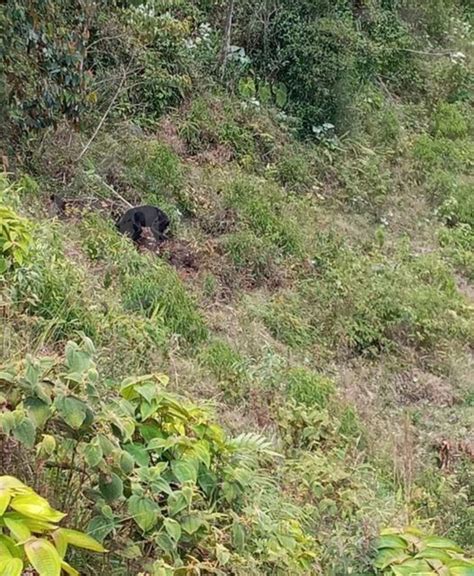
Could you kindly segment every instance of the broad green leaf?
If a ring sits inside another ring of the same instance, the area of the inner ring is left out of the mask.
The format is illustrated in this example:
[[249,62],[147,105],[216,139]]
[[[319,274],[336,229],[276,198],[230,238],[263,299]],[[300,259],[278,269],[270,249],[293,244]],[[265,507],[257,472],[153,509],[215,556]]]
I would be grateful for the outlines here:
[[232,544],[238,551],[242,551],[245,545],[245,531],[241,523],[234,521],[232,528]]
[[66,364],[70,373],[82,375],[82,374],[94,366],[93,360],[90,353],[81,349],[76,343],[71,341],[67,343],[65,350]]
[[408,545],[406,541],[401,537],[397,535],[383,535],[377,540],[376,547],[379,549],[387,548],[398,549],[405,549]]
[[455,566],[449,568],[449,572],[450,576],[474,576],[474,567],[464,566]]
[[278,83],[275,87],[274,91],[275,95],[275,101],[278,107],[283,108],[287,102],[288,98],[288,95],[286,86],[282,83]]
[[163,523],[164,526],[168,534],[174,542],[178,542],[181,536],[181,528],[180,524],[176,521],[170,518],[166,518]]
[[135,464],[135,460],[133,456],[128,452],[126,451],[122,451],[120,458],[120,467],[124,474],[128,475],[131,474],[134,468]]
[[108,502],[112,502],[118,499],[122,496],[123,492],[123,483],[119,476],[113,472],[108,475],[102,474],[99,479],[99,487],[100,491],[104,498]]
[[272,94],[270,86],[266,83],[259,85],[258,92],[258,99],[264,104],[268,104],[272,98]]
[[11,518],[4,516],[3,520],[6,526],[10,532],[13,538],[19,543],[23,543],[31,537],[31,532],[24,522],[20,520],[15,520]]
[[106,552],[105,548],[96,540],[89,535],[82,532],[71,529],[63,528],[59,528],[55,533],[60,533],[61,537],[69,544],[73,546],[89,550],[95,552]]
[[56,399],[55,405],[58,412],[64,421],[72,428],[77,430],[81,427],[85,420],[87,415],[87,405],[81,400],[71,396],[63,396]]
[[198,531],[203,524],[203,520],[198,515],[194,514],[188,514],[181,519],[180,522],[182,530],[188,534],[191,535]]
[[147,402],[151,404],[154,399],[156,399],[159,393],[159,390],[155,382],[147,382],[146,383],[136,386],[135,389]]
[[34,520],[43,520],[47,522],[58,522],[65,517],[65,514],[53,509],[45,499],[33,492],[34,493],[21,494],[13,498],[10,504],[11,508]]
[[457,544],[451,540],[446,538],[435,536],[427,536],[422,539],[423,545],[430,548],[439,548],[447,550],[451,550],[460,553],[464,552]]
[[87,526],[87,532],[94,538],[102,542],[116,527],[116,523],[114,519],[107,518],[101,515],[93,517]]
[[193,446],[192,450],[192,454],[199,460],[208,468],[210,468],[211,462],[211,456],[208,442],[204,440],[198,440]]
[[420,552],[414,557],[417,559],[436,559],[444,561],[449,561],[451,558],[449,554],[445,551],[441,549],[437,548],[426,548]]
[[175,516],[182,511],[187,508],[188,504],[185,497],[181,491],[176,491],[168,496],[167,502],[170,516]]
[[178,481],[181,483],[189,482],[190,481],[194,483],[197,481],[197,467],[195,462],[191,461],[178,460],[174,460],[171,464],[171,468]]
[[140,466],[146,467],[150,464],[150,459],[148,451],[142,445],[138,444],[130,443],[132,444],[127,444],[123,445],[123,449],[133,456],[136,463]]
[[23,572],[23,562],[18,558],[8,558],[6,559],[0,558],[0,576],[20,576]]
[[399,564],[403,561],[409,558],[409,556],[404,550],[398,549],[383,549],[379,551],[374,562],[374,566],[379,569],[383,570],[392,564]]
[[175,544],[173,541],[165,531],[161,531],[157,534],[156,534],[154,539],[156,543],[163,551],[167,552],[171,552],[175,549]]
[[51,412],[48,404],[41,400],[37,398],[28,398],[24,400],[24,404],[29,418],[32,422],[36,428],[41,428],[45,424],[49,417]]
[[158,519],[159,507],[154,501],[148,498],[135,495],[132,495],[128,501],[128,511],[130,515],[143,532],[146,532],[153,528],[156,524]]
[[93,468],[97,466],[103,459],[103,453],[101,445],[98,441],[94,440],[84,448],[84,457],[88,465]]
[[22,421],[14,426],[12,431],[15,438],[29,448],[33,448],[35,441],[36,435],[36,431],[32,421],[25,417]]
[[25,543],[24,548],[28,559],[33,567],[38,573],[39,576],[60,576],[61,568],[61,559],[55,547],[48,541],[44,539],[34,538]]

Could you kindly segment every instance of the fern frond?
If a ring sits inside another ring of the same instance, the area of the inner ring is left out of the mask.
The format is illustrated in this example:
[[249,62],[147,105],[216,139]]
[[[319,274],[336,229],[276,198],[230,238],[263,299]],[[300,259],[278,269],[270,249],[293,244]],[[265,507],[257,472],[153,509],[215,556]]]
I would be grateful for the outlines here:
[[243,433],[232,439],[229,443],[231,448],[241,453],[264,454],[273,457],[281,457],[281,454],[275,451],[273,442],[263,435],[257,433],[249,432],[247,433]]

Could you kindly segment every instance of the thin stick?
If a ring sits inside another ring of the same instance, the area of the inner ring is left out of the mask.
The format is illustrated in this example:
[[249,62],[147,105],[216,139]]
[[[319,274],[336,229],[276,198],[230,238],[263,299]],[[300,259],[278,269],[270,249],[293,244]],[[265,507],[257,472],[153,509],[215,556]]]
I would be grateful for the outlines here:
[[89,140],[81,152],[76,161],[79,162],[85,154],[89,148],[91,144],[97,135],[111,110],[118,96],[122,89],[124,83],[127,76],[127,72],[125,69],[119,85],[119,86],[108,107],[98,124],[94,132]]
[[126,205],[131,208],[134,206],[130,203],[122,196],[98,174],[94,174],[94,175],[114,196],[120,200]]

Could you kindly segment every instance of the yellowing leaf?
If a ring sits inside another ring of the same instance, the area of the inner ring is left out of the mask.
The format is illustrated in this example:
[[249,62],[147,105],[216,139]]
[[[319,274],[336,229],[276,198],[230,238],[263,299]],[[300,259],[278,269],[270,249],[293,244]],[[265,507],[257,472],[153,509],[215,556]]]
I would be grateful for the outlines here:
[[62,561],[55,547],[48,541],[44,539],[32,538],[24,545],[26,555],[32,566],[37,571],[39,576],[60,576]]
[[79,572],[74,568],[70,565],[64,561],[61,562],[61,567],[65,572],[71,576],[80,576]]
[[3,519],[6,526],[15,540],[19,543],[22,543],[26,541],[31,537],[31,533],[28,527],[20,520],[15,520],[11,518],[5,517]]
[[21,576],[23,569],[23,563],[20,559],[16,558],[5,559],[0,559],[0,576]]
[[59,533],[63,537],[67,543],[77,547],[82,548],[96,552],[106,552],[106,549],[97,541],[89,535],[79,531],[64,528],[60,528],[55,533]]
[[11,499],[11,494],[9,489],[6,489],[1,492],[0,493],[0,516],[4,516],[3,515],[9,504]]
[[31,490],[29,488],[15,477],[4,475],[6,476],[0,476],[0,492],[7,489],[11,489],[16,492],[27,491]]
[[65,517],[65,514],[55,510],[49,505],[48,501],[32,491],[30,492],[32,493],[15,496],[12,500],[10,506],[15,510],[28,517],[49,522],[58,522]]

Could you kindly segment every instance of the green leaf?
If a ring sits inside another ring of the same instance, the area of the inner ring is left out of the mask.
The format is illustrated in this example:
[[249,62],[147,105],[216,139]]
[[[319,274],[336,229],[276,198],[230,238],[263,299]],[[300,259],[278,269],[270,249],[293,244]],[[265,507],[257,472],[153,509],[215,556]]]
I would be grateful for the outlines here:
[[42,520],[48,522],[58,522],[65,517],[65,514],[53,509],[49,504],[47,500],[32,491],[31,493],[25,494],[21,494],[13,498],[10,504],[11,508],[34,520]]
[[437,548],[427,548],[415,555],[415,559],[437,559],[443,561],[449,561],[451,558],[449,554],[445,551],[441,549]]
[[63,396],[57,398],[55,404],[58,412],[64,421],[72,428],[77,430],[81,427],[85,420],[87,415],[87,405],[79,399],[71,396]]
[[175,516],[185,509],[187,508],[188,504],[184,496],[181,491],[176,491],[168,496],[167,502],[170,516]]
[[23,562],[18,558],[9,558],[5,559],[0,557],[0,576],[20,576],[23,572]]
[[45,424],[48,419],[50,415],[50,407],[46,403],[41,400],[37,398],[28,398],[24,400],[24,404],[28,414],[29,419],[30,419],[36,428],[41,428]]
[[143,532],[146,532],[152,529],[156,524],[158,519],[159,507],[154,501],[148,498],[135,495],[132,495],[128,501],[128,511],[133,519]]
[[119,476],[113,472],[108,475],[101,474],[99,481],[99,489],[105,500],[110,503],[120,498],[123,494],[123,483]]
[[13,430],[13,434],[15,438],[29,448],[33,448],[35,444],[36,432],[35,428],[30,419],[24,418],[20,423],[14,426]]
[[383,535],[377,540],[376,547],[379,549],[387,548],[398,549],[405,549],[408,545],[406,541],[401,537],[397,535]]
[[234,521],[232,528],[232,545],[239,551],[243,551],[245,544],[245,531],[241,523]]
[[250,77],[245,78],[240,78],[238,86],[239,92],[241,97],[246,98],[250,98],[255,97],[256,93],[256,89],[254,80]]
[[32,538],[24,546],[27,557],[33,567],[38,573],[39,576],[60,576],[61,568],[61,559],[55,547],[48,541],[44,539]]
[[260,101],[264,104],[268,104],[270,101],[272,97],[272,93],[270,87],[267,83],[266,83],[259,85],[258,92],[258,97]]
[[105,548],[96,540],[89,535],[82,532],[70,529],[63,528],[59,528],[55,533],[60,533],[61,537],[69,544],[76,547],[86,549],[95,552],[106,552]]
[[450,576],[474,576],[474,567],[464,566],[455,566],[449,568],[449,572]]
[[422,542],[426,547],[433,548],[441,548],[447,550],[451,550],[462,554],[463,550],[456,543],[449,539],[441,537],[435,536],[428,536],[423,538],[422,537]]
[[183,517],[180,521],[181,526],[182,530],[186,532],[187,534],[191,535],[198,531],[201,526],[203,525],[203,521],[198,515],[194,514],[190,514]]
[[154,539],[157,545],[165,552],[171,552],[175,549],[175,544],[173,541],[165,531],[161,531],[157,534],[156,534]]
[[87,528],[87,532],[93,537],[98,540],[102,542],[116,527],[116,523],[114,519],[107,518],[101,515],[91,518]]
[[283,108],[287,102],[288,98],[288,95],[286,86],[282,83],[277,83],[274,90],[275,94],[275,101],[278,107]]
[[122,451],[120,458],[120,467],[124,474],[128,475],[132,473],[135,465],[135,460],[133,456],[129,453],[126,451]]
[[100,464],[103,459],[103,452],[99,442],[93,441],[84,448],[84,457],[88,465],[93,468]]
[[379,569],[383,570],[392,564],[398,564],[405,560],[409,558],[409,556],[404,550],[398,549],[383,549],[378,553],[374,562],[374,566]]
[[132,455],[138,465],[143,467],[147,467],[150,463],[150,459],[148,451],[140,444],[136,444],[130,443],[132,444],[127,444],[123,445],[123,449]]
[[178,460],[174,460],[171,464],[171,468],[178,481],[181,483],[189,482],[190,481],[194,483],[197,481],[197,467],[194,461],[190,461]]
[[180,524],[176,521],[170,518],[166,518],[163,523],[164,526],[167,532],[170,537],[174,542],[178,542],[181,536],[181,528]]
[[31,532],[24,522],[20,520],[16,520],[9,517],[4,516],[3,520],[6,526],[10,532],[15,541],[19,543],[23,543],[28,540],[31,536]]

